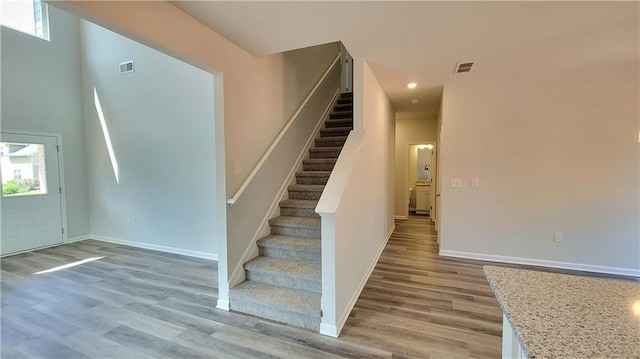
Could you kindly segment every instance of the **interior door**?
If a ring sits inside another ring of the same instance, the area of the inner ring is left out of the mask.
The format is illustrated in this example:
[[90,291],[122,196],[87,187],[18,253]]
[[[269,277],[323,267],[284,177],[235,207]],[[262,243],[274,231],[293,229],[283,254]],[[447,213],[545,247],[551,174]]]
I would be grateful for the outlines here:
[[3,132],[0,136],[0,175],[2,180],[1,215],[1,231],[0,254],[5,255],[62,243],[63,239],[61,207],[61,191],[59,173],[57,137],[52,136],[16,134]]

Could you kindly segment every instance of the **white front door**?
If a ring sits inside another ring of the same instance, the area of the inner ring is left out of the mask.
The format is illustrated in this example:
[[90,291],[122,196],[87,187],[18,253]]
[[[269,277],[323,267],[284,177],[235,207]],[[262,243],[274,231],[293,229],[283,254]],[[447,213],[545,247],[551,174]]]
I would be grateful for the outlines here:
[[1,211],[1,230],[0,255],[4,255],[62,243],[63,239],[61,208],[61,193],[58,158],[57,137],[53,136],[17,134],[2,132],[0,136],[0,164],[2,184]]

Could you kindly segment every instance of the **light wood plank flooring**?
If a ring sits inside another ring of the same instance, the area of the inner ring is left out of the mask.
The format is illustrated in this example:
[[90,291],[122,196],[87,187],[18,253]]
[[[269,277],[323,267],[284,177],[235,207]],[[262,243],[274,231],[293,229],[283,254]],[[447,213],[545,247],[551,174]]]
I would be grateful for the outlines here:
[[[396,229],[338,339],[241,314],[214,309],[217,298],[217,262],[89,240],[8,257],[1,259],[1,358],[267,358],[500,358],[501,312],[482,273],[483,262],[438,257],[433,227],[427,217],[413,217],[406,221],[398,221]],[[79,265],[48,273],[33,273],[86,259],[96,259]]]

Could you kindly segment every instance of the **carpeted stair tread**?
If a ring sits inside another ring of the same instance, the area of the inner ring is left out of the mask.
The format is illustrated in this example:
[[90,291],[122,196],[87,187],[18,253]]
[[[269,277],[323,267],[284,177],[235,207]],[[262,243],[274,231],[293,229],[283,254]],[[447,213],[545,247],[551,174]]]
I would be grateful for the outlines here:
[[326,152],[341,151],[342,147],[343,146],[332,146],[330,147],[313,147],[309,148],[309,152],[314,153]]
[[314,159],[307,159],[303,160],[303,164],[334,164],[337,162],[337,158],[316,158]]
[[248,262],[243,267],[248,271],[253,271],[274,274],[280,277],[291,277],[305,280],[316,281],[321,281],[321,267],[320,263],[314,262],[295,260],[291,260],[259,256]]
[[289,236],[275,235],[270,235],[265,237],[258,240],[258,244],[260,247],[275,248],[282,248],[299,250],[320,251],[321,245],[321,241],[316,240],[307,238]]
[[318,200],[314,200],[292,199],[288,199],[280,202],[280,207],[298,208],[313,209],[317,206],[318,202]]
[[288,186],[288,190],[291,192],[322,192],[324,189],[325,185],[310,185],[294,184],[296,185],[292,185]]
[[349,110],[351,111],[335,111],[330,113],[330,119],[339,119],[352,118],[353,116],[353,111]]
[[291,260],[297,260],[317,263],[321,263],[321,242],[317,239],[313,239],[290,235],[276,235],[272,234],[258,240],[257,243],[259,250],[261,256]]
[[340,119],[329,119],[325,121],[325,127],[328,128],[342,127],[351,126],[353,125],[353,119],[351,118],[344,118]]
[[291,289],[254,282],[249,281],[245,281],[230,290],[231,299],[236,298],[246,300],[269,307],[281,309],[291,312],[320,317],[320,305],[321,295],[316,293]]
[[316,147],[342,147],[344,144],[347,138],[347,136],[328,136],[326,137],[320,137],[315,139],[315,143]]
[[278,216],[269,220],[269,224],[272,226],[293,227],[298,228],[313,228],[320,229],[321,222],[320,218],[312,217],[283,216]]
[[280,215],[285,216],[292,216],[315,217],[320,217],[315,211],[318,201],[317,199],[288,199],[286,200],[280,201],[279,205],[280,209]]
[[324,128],[320,130],[320,133],[321,137],[325,137],[344,136],[348,136],[349,132],[353,130],[353,126],[347,126],[343,127],[338,127]]
[[299,177],[329,177],[332,171],[299,171],[301,172],[296,172],[296,176]]
[[315,158],[307,159],[303,160],[303,170],[332,170],[336,164],[337,158],[328,158]]

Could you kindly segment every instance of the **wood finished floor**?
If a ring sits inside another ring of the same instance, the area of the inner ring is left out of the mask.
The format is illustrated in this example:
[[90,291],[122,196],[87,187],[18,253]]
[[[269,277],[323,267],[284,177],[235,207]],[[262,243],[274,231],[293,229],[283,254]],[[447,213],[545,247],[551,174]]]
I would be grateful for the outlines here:
[[[89,240],[8,257],[1,259],[1,359],[21,358],[289,358],[499,358],[501,346],[501,311],[482,273],[483,262],[438,257],[433,227],[426,217],[413,217],[406,221],[400,221],[338,339],[241,314],[214,309],[217,298],[217,262]],[[101,258],[83,264],[49,273],[33,273],[90,258]]]

